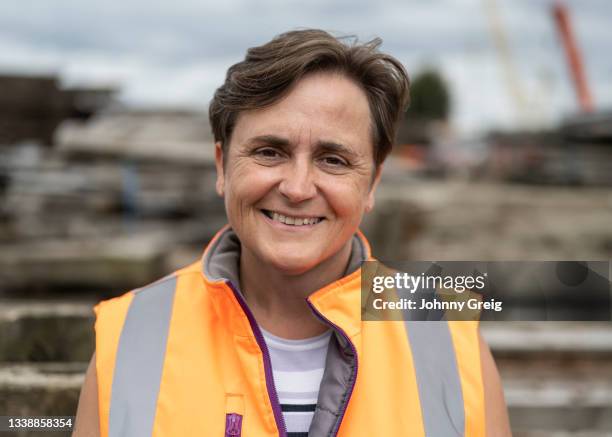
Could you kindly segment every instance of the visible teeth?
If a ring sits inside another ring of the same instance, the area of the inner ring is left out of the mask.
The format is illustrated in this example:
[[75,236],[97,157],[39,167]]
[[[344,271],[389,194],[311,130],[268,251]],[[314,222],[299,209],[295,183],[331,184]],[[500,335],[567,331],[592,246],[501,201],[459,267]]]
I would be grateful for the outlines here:
[[309,225],[313,225],[319,223],[320,219],[315,217],[311,218],[300,218],[287,216],[274,212],[270,212],[270,215],[273,220],[289,225],[298,226]]

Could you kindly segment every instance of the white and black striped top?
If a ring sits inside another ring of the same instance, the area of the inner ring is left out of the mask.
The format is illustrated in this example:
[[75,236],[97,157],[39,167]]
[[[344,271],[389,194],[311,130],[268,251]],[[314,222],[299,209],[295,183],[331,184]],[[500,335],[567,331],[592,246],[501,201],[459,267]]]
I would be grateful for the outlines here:
[[331,330],[317,337],[299,340],[291,340],[278,337],[262,329],[263,335],[270,353],[274,381],[289,437],[307,437],[309,428],[315,410],[319,388],[323,374],[329,341],[331,336]]

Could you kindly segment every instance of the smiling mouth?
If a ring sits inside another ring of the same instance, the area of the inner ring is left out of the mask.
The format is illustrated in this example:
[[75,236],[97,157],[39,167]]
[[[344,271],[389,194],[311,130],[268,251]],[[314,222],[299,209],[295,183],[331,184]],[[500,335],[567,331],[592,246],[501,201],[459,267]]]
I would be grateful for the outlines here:
[[305,217],[291,216],[285,215],[269,210],[261,209],[262,213],[272,220],[285,224],[285,225],[296,226],[314,225],[319,223],[325,219],[324,217]]

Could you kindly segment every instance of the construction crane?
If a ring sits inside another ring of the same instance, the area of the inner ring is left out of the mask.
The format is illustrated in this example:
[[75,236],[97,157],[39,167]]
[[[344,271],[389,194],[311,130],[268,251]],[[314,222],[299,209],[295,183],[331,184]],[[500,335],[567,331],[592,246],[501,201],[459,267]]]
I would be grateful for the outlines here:
[[514,102],[518,121],[522,125],[527,124],[534,119],[530,116],[530,108],[521,87],[518,72],[514,62],[508,38],[502,21],[500,15],[496,0],[483,0],[483,6],[485,7],[490,29],[497,52],[498,53],[507,88],[510,95]]
[[568,10],[561,1],[555,1],[552,8],[553,15],[565,52],[566,58],[575,89],[579,104],[582,111],[587,113],[593,111],[593,102],[582,61],[580,51],[576,43],[572,29]]

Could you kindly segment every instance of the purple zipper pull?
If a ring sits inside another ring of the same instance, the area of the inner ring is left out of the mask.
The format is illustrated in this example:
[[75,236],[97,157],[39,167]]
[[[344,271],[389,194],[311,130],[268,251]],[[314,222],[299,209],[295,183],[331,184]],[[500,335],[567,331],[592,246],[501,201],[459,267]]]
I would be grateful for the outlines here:
[[234,413],[228,413],[226,416],[226,424],[225,437],[241,437],[242,421],[242,415]]

